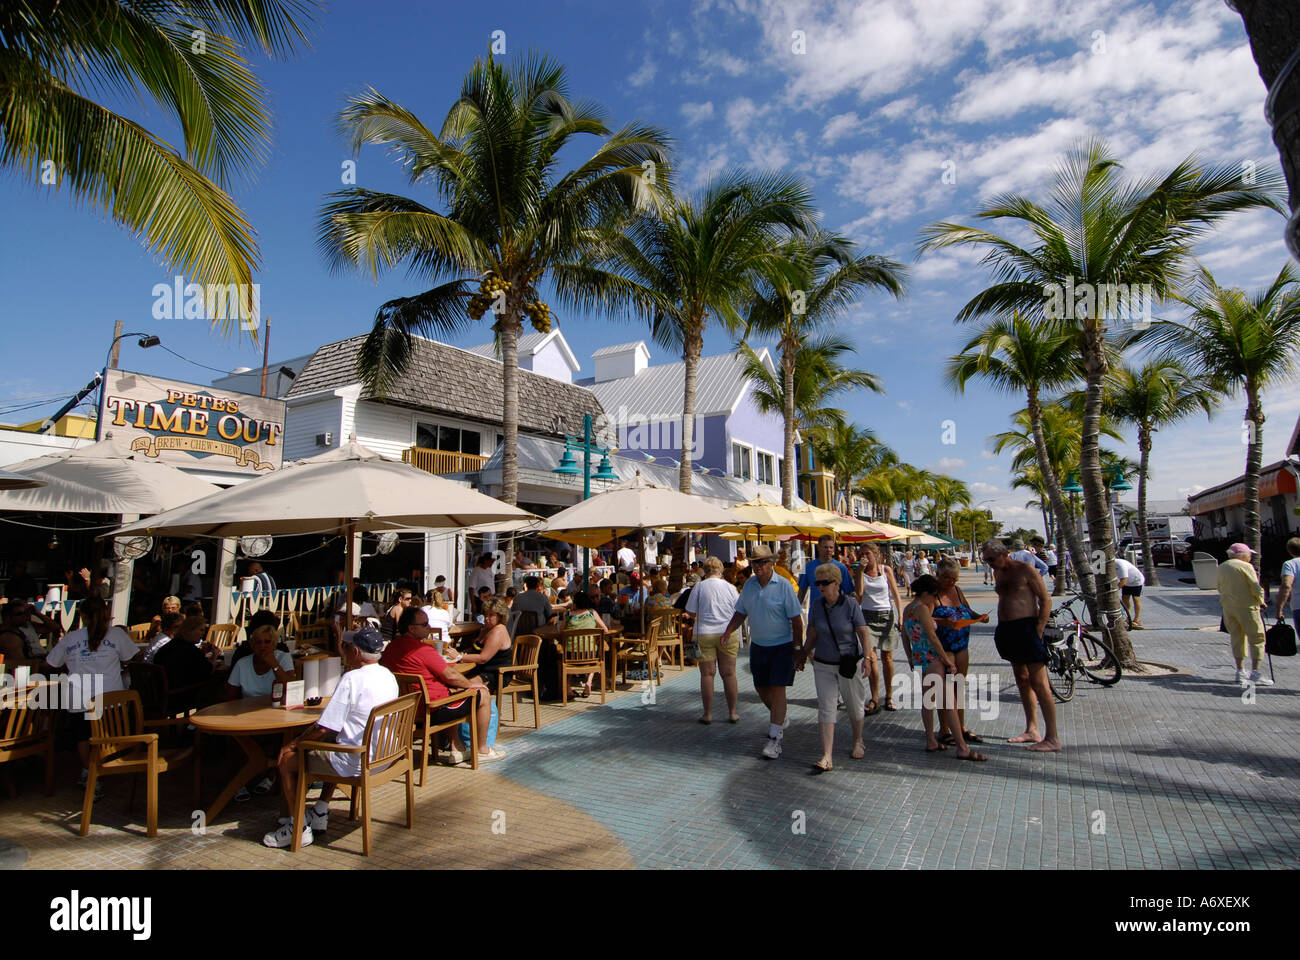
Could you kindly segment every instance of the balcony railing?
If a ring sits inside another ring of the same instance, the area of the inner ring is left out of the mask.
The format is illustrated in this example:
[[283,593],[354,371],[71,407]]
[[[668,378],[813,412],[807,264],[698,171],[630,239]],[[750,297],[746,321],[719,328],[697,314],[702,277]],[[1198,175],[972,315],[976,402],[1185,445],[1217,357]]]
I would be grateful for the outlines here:
[[435,475],[472,472],[478,471],[487,460],[487,457],[413,446],[403,452],[403,461]]

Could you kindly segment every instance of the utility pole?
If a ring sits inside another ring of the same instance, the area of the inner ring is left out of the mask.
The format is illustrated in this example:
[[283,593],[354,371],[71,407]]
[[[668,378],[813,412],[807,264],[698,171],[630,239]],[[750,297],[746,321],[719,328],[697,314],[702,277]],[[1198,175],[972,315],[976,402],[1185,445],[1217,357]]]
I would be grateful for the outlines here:
[[117,320],[114,326],[114,339],[111,345],[107,368],[116,368],[119,360],[120,341],[123,333],[123,321]]
[[261,384],[260,395],[266,397],[266,386],[269,356],[269,347],[271,319],[268,315],[265,320],[264,356],[261,377]]

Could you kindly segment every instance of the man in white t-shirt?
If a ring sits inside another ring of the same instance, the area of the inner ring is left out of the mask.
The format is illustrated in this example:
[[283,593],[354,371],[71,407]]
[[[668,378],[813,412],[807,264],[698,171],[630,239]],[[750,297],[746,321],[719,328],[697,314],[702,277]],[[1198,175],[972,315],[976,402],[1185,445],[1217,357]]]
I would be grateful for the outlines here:
[[1289,598],[1293,624],[1300,623],[1300,592],[1297,588],[1300,584],[1300,537],[1292,537],[1285,544],[1290,558],[1283,563],[1281,570],[1281,582],[1277,592],[1276,615],[1278,620],[1284,620]]
[[693,640],[699,647],[700,687],[704,711],[698,722],[710,725],[714,690],[714,670],[721,672],[730,721],[735,724],[739,718],[737,711],[738,689],[736,667],[740,638],[734,632],[728,637],[726,629],[732,617],[738,596],[736,588],[722,578],[723,564],[719,558],[710,555],[704,562],[705,578],[692,588],[685,605],[685,612],[694,617]]
[[636,555],[630,545],[630,541],[625,540],[616,555],[616,565],[619,572],[630,573],[635,569],[636,563]]
[[495,580],[493,572],[494,557],[491,553],[481,555],[475,568],[470,572],[467,582],[467,588],[469,595],[475,602],[473,613],[481,612],[478,602],[481,590],[486,587],[490,593],[495,591]]
[[[373,708],[399,698],[399,688],[393,673],[379,663],[384,644],[382,634],[371,626],[356,632],[342,647],[346,670],[317,723],[283,748],[278,758],[284,810],[291,811],[296,800],[296,779],[298,775],[297,744],[299,740],[325,740],[351,746],[359,746]],[[354,777],[360,773],[361,755],[322,751],[310,751],[305,756],[304,777],[320,772]],[[304,846],[313,843],[313,831],[325,831],[328,827],[328,804],[336,785],[327,782],[315,804],[307,808],[302,840]],[[268,847],[285,848],[292,844],[293,818],[281,816],[278,829],[265,835],[263,841]]]
[[[1116,557],[1115,560],[1118,583],[1121,589],[1121,603],[1129,620],[1128,629],[1144,629],[1141,621],[1141,592],[1145,582],[1145,576],[1136,565],[1120,557]],[[1130,610],[1130,600],[1132,605],[1132,610]]]

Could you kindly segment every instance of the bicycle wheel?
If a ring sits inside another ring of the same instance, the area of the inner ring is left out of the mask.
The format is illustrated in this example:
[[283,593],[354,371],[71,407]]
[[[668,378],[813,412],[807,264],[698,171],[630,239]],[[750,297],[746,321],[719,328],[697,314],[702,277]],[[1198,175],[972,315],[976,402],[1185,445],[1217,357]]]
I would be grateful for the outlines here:
[[1078,638],[1078,655],[1085,675],[1092,681],[1104,686],[1111,686],[1118,682],[1122,675],[1121,663],[1110,647],[1103,640],[1083,631]]
[[1075,689],[1075,679],[1074,670],[1067,658],[1069,654],[1062,648],[1053,646],[1049,648],[1049,660],[1047,666],[1049,684],[1056,699],[1062,702],[1068,702],[1073,696]]

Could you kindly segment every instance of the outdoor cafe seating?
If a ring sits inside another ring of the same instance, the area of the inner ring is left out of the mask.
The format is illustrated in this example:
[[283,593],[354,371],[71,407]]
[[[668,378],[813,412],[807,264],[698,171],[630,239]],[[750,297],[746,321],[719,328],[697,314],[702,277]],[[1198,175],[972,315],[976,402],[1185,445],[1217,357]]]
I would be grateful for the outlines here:
[[[424,677],[417,674],[399,672],[394,674],[401,695],[418,695],[420,708],[413,720],[416,741],[420,743],[421,762],[418,786],[423,787],[430,753],[436,758],[441,733],[459,726],[463,722],[460,718],[442,723],[434,723],[430,713],[444,706],[455,706],[476,695],[474,690],[458,690],[450,696],[436,700],[430,700]],[[468,748],[472,769],[477,770],[479,765],[477,712],[471,707],[467,718],[471,734]]]

